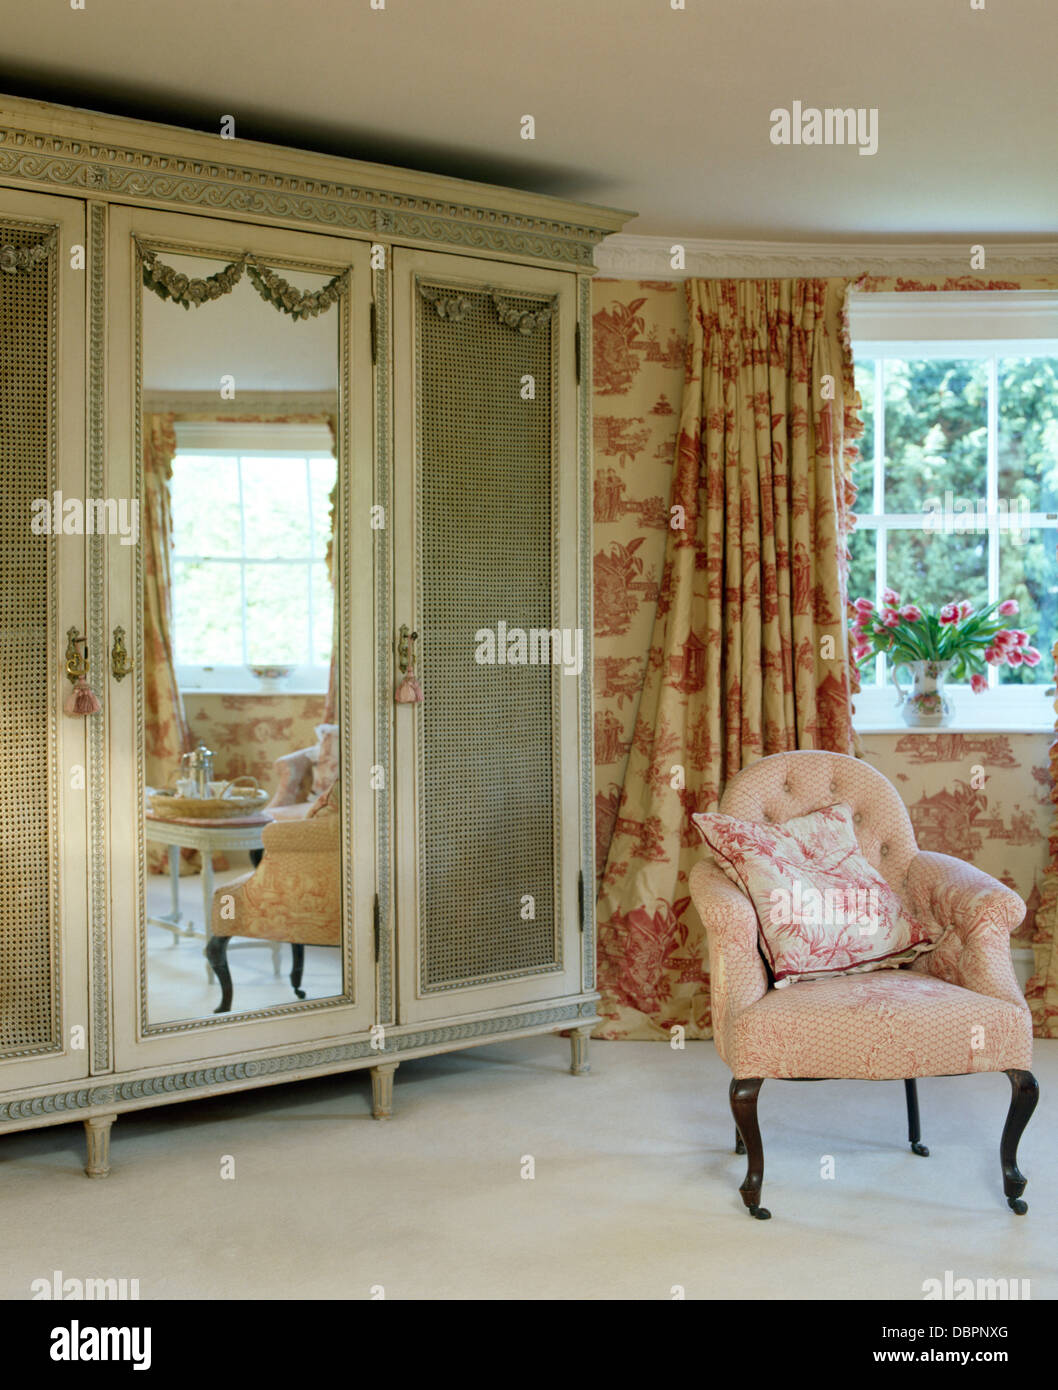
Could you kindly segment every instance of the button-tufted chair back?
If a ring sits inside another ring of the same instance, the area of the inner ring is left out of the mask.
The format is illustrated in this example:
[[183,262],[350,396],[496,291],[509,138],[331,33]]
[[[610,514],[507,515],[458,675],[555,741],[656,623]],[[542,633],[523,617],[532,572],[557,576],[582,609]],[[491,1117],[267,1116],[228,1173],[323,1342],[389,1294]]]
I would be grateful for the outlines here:
[[863,854],[898,894],[902,891],[911,859],[918,852],[908,812],[895,789],[883,775],[859,758],[825,751],[800,751],[770,755],[741,770],[728,784],[718,806],[720,812],[749,822],[779,824],[835,803],[848,804],[852,808],[858,841]]

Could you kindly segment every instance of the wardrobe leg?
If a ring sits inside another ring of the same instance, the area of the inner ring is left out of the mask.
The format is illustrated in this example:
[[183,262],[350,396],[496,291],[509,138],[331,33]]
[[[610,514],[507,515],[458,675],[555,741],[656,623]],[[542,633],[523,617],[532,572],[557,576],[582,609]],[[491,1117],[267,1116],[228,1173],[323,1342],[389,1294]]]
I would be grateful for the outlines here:
[[1028,1181],[1017,1167],[1017,1151],[1019,1140],[1035,1109],[1039,1098],[1038,1083],[1031,1072],[1011,1068],[1006,1074],[1010,1080],[1012,1093],[1010,1105],[1001,1139],[1000,1150],[1004,1189],[1011,1210],[1022,1216],[1027,1210],[1027,1203],[1020,1199]]
[[743,1140],[747,1154],[747,1174],[739,1190],[750,1215],[761,1220],[770,1219],[771,1212],[759,1205],[764,1166],[762,1142],[757,1121],[757,1101],[763,1078],[733,1078],[729,1090],[730,1103],[737,1130]]
[[372,1089],[372,1113],[374,1118],[379,1120],[391,1118],[393,1106],[393,1084],[394,1074],[399,1064],[395,1062],[375,1065],[370,1070]]
[[589,1049],[589,1041],[593,1027],[585,1027],[572,1030],[570,1034],[571,1056],[570,1072],[575,1075],[581,1075],[590,1073]]
[[920,1121],[916,1079],[906,1079],[904,1083],[908,1118],[908,1137],[912,1152],[920,1156],[929,1156],[929,1149],[921,1143]]
[[86,1163],[84,1171],[89,1178],[104,1178],[111,1172],[110,1157],[110,1130],[117,1116],[113,1113],[88,1118],[83,1121],[86,1137]]

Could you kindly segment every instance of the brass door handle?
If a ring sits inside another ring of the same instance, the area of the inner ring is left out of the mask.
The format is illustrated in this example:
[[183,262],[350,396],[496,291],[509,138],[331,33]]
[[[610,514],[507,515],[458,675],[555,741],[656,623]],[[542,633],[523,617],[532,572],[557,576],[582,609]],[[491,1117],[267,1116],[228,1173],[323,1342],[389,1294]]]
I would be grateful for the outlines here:
[[132,672],[134,663],[128,656],[125,644],[125,631],[123,627],[116,626],[113,633],[113,643],[111,651],[111,668],[112,674],[117,681],[121,681],[124,677]]
[[399,630],[398,651],[398,669],[403,674],[414,667],[415,659],[413,647],[418,638],[418,631],[411,631],[406,624],[402,624]]

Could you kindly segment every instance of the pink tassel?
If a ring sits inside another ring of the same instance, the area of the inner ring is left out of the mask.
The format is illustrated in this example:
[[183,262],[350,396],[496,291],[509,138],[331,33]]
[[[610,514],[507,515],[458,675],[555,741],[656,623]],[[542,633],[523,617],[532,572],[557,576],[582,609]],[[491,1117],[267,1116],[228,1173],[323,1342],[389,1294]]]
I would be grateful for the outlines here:
[[99,712],[102,704],[88,685],[83,675],[78,678],[76,683],[66,698],[63,707],[66,714],[73,716],[87,716]]
[[423,689],[417,677],[410,671],[404,677],[397,689],[394,696],[396,703],[421,703],[424,699]]

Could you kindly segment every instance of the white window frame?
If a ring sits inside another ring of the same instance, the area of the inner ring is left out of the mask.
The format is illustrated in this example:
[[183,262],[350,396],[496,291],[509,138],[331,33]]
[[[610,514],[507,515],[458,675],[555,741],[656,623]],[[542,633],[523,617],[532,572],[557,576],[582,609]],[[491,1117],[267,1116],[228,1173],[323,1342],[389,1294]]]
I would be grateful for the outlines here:
[[[245,457],[295,458],[305,460],[335,457],[331,433],[326,425],[283,423],[220,421],[178,421],[175,426],[177,442],[176,457],[228,456],[240,460]],[[174,671],[181,692],[201,694],[325,694],[328,688],[329,665],[302,663],[275,685],[265,685],[255,677],[246,663],[207,666],[177,663]],[[173,552],[173,560],[221,560],[239,566],[242,573],[243,635],[245,657],[245,559]],[[310,558],[276,560],[271,562],[304,568],[318,562]],[[313,619],[311,584],[309,592],[309,616],[310,632]],[[255,558],[253,563],[270,563],[265,557]],[[306,461],[306,487],[310,474]],[[240,465],[240,513],[242,502]]]
[[[1000,357],[1034,355],[1058,356],[1058,292],[990,292],[968,293],[929,292],[882,294],[850,294],[850,327],[854,359],[875,362],[875,398],[872,508],[882,489],[884,470],[884,403],[881,361],[885,358],[963,358],[989,362],[987,433],[986,524],[989,535],[989,601],[1003,597],[999,592],[998,544],[1001,522],[997,499],[998,425],[996,362]],[[1005,686],[998,683],[998,669],[989,667],[989,690],[976,695],[967,684],[950,687],[956,699],[955,729],[991,731],[1052,731],[1055,723],[1053,686]],[[856,728],[862,732],[896,729],[907,732],[897,712],[898,698],[885,657],[878,657],[876,671],[887,684],[867,685],[854,697]],[[887,534],[890,529],[925,529],[926,513],[859,516],[866,498],[859,498],[857,531],[876,531],[876,603],[886,587]],[[1028,528],[1056,529],[1058,513],[1037,512],[1025,517]]]

